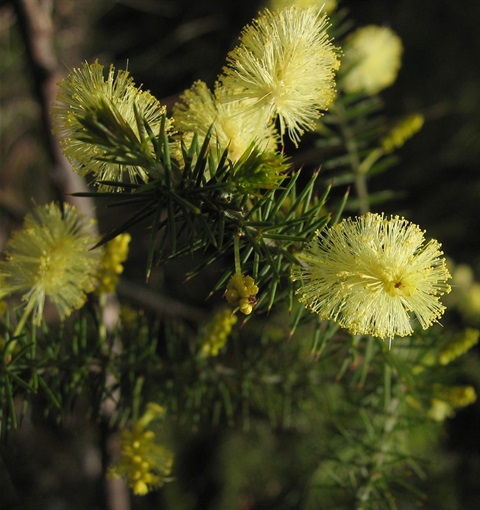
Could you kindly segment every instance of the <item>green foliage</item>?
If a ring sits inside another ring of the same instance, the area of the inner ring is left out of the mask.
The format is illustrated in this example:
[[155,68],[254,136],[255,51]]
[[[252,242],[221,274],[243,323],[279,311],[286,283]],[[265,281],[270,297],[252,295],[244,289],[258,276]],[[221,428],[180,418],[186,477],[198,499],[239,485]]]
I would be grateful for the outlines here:
[[[284,152],[262,151],[254,142],[238,160],[232,160],[228,146],[212,148],[215,123],[203,138],[196,132],[190,140],[172,132],[165,113],[157,133],[135,105],[135,126],[130,125],[112,101],[99,100],[76,118],[84,130],[77,141],[102,150],[98,160],[119,167],[141,168],[145,180],[120,173],[120,179],[94,182],[103,191],[78,192],[75,196],[93,198],[99,207],[106,205],[109,227],[96,249],[125,231],[147,239],[135,248],[132,274],[144,273],[153,292],[140,300],[125,277],[126,291],[119,288],[113,324],[105,318],[115,308],[105,295],[91,295],[87,304],[62,323],[46,315],[40,327],[23,323],[13,297],[6,311],[0,310],[0,389],[1,435],[5,445],[24,422],[64,424],[78,410],[98,428],[106,474],[108,459],[106,444],[117,432],[138,421],[150,401],[166,409],[166,442],[175,454],[173,481],[161,489],[162,508],[192,510],[200,508],[203,482],[214,484],[213,495],[202,508],[216,510],[227,508],[324,509],[397,509],[413,503],[428,505],[425,482],[432,468],[425,459],[436,460],[444,420],[463,404],[446,402],[439,415],[434,403],[442,398],[441,388],[456,386],[458,370],[468,365],[466,351],[442,364],[439,356],[456,341],[460,327],[447,320],[443,331],[437,326],[404,339],[395,339],[390,346],[371,336],[355,336],[307,311],[295,298],[296,285],[290,277],[299,252],[314,234],[340,221],[344,213],[363,213],[390,200],[399,192],[388,189],[370,195],[367,183],[399,161],[380,147],[390,127],[380,97],[345,93],[339,84],[338,97],[318,123],[310,143],[322,160],[298,170]],[[224,296],[227,283],[234,274],[250,275],[259,289],[253,313],[233,323],[228,341],[212,357],[202,353],[202,335]],[[344,12],[338,14],[333,28],[340,39],[349,28]],[[209,448],[205,460],[194,457],[197,442]],[[166,301],[159,312],[150,296]]]

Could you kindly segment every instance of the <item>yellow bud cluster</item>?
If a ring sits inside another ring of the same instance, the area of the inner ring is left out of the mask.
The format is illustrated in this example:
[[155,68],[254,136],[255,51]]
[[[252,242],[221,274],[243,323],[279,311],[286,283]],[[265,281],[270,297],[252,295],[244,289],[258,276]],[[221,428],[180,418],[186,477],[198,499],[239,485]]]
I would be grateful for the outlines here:
[[396,124],[386,136],[385,136],[381,142],[381,147],[385,153],[390,153],[404,145],[406,141],[413,137],[422,127],[424,123],[424,117],[420,114],[413,114],[406,117]]
[[149,426],[152,421],[162,419],[165,413],[162,407],[156,404],[149,404],[145,413],[131,428],[123,430],[121,434],[121,456],[117,464],[110,469],[109,476],[114,478],[124,476],[135,495],[144,495],[154,488],[163,486],[171,472],[173,463],[173,453],[162,445],[158,436]]
[[155,435],[152,431],[142,431],[138,426],[132,431],[124,430],[121,437],[122,449],[122,455],[124,458],[124,466],[128,472],[129,483],[134,493],[140,495],[148,493],[148,486],[156,485],[159,477],[151,472],[151,465],[145,458],[145,452],[149,447]]
[[104,248],[100,272],[98,277],[99,283],[95,293],[100,294],[113,293],[119,280],[119,276],[123,271],[123,263],[126,259],[128,255],[129,245],[131,238],[130,234],[124,233],[118,236],[107,243]]
[[449,388],[442,388],[437,392],[437,397],[432,399],[431,406],[428,413],[429,417],[440,422],[449,417],[455,416],[455,409],[463,408],[475,402],[477,398],[475,390],[472,386],[454,386]]
[[443,389],[441,393],[437,396],[449,404],[454,408],[462,408],[468,406],[476,401],[477,397],[475,390],[472,386],[455,386]]
[[257,302],[256,294],[257,294],[259,290],[253,278],[249,276],[244,276],[240,274],[235,274],[229,281],[226,288],[225,296],[229,304],[238,307],[240,311],[246,315],[248,315],[252,312],[253,308]]
[[214,313],[212,317],[206,325],[203,332],[200,337],[201,346],[200,349],[200,356],[204,358],[211,356],[217,356],[219,352],[225,345],[234,325],[238,319],[236,315],[232,313],[231,309],[227,308],[223,308]]
[[475,345],[478,343],[480,336],[480,330],[472,328],[467,328],[454,339],[443,346],[438,355],[438,362],[442,365],[446,365],[465,353]]

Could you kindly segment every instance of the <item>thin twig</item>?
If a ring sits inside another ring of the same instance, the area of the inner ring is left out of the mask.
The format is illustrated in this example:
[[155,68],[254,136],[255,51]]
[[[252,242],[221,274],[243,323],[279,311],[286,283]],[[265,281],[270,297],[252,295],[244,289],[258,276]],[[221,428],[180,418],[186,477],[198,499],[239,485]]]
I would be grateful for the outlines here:
[[142,307],[155,313],[161,316],[186,319],[198,322],[202,320],[207,312],[199,308],[186,305],[182,302],[177,301],[171,298],[165,298],[145,285],[141,285],[122,279],[117,288],[117,295],[123,299],[131,300]]
[[27,57],[32,79],[33,93],[40,107],[42,128],[45,148],[52,163],[50,178],[59,201],[67,201],[75,205],[86,218],[94,218],[94,209],[92,200],[70,196],[75,192],[87,191],[84,180],[72,171],[71,166],[62,151],[57,138],[52,134],[53,124],[51,112],[57,93],[57,85],[62,76],[57,56],[54,47],[54,24],[52,18],[53,1],[49,0],[11,0],[17,19],[19,29],[25,45]]
[[361,164],[357,144],[346,118],[346,112],[343,104],[339,98],[335,105],[335,109],[338,115],[341,132],[350,161],[350,165],[354,174],[355,178],[354,184],[359,204],[358,206],[360,214],[364,214],[369,211],[369,196],[366,178],[365,174],[361,170]]

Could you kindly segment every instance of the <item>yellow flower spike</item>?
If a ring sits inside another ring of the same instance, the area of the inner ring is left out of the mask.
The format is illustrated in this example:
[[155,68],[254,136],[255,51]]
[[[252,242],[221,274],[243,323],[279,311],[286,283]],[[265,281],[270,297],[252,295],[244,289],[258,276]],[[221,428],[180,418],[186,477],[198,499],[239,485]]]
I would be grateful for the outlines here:
[[447,418],[453,417],[456,409],[460,409],[468,406],[474,403],[477,399],[476,390],[471,386],[456,386],[448,387],[438,386],[436,389],[436,395],[432,400],[428,415],[433,419],[440,422],[445,420]]
[[321,15],[317,7],[302,9],[292,7],[287,9],[271,11],[265,9],[260,16],[244,29],[238,45],[227,57],[227,65],[219,79],[227,94],[233,99],[253,101],[253,107],[264,111],[266,121],[278,118],[281,137],[287,132],[291,140],[297,145],[304,130],[313,130],[317,120],[333,101],[336,93],[334,80],[335,72],[340,66],[338,52],[331,42],[327,33],[328,21],[325,15]]
[[100,250],[91,250],[98,240],[91,232],[91,223],[83,221],[77,209],[72,205],[65,203],[62,211],[57,204],[51,203],[35,209],[32,213],[27,215],[22,229],[14,233],[5,248],[5,258],[0,261],[0,299],[15,292],[24,293],[22,297],[27,311],[33,311],[34,323],[38,325],[41,321],[46,297],[54,303],[62,319],[66,317],[74,310],[81,308],[85,302],[88,293],[94,291],[100,258]]
[[475,389],[471,386],[454,386],[452,387],[443,389],[443,391],[437,396],[451,405],[455,409],[462,408],[468,406],[476,401],[477,397]]
[[341,83],[345,91],[349,93],[363,92],[370,95],[374,94],[394,83],[401,65],[401,59],[403,48],[401,40],[390,28],[370,25],[358,29],[348,37],[343,48],[344,52],[341,70]]
[[438,299],[451,290],[447,282],[450,278],[440,245],[435,239],[425,243],[424,234],[419,227],[398,216],[387,218],[379,214],[368,213],[354,219],[347,219],[323,232],[317,232],[315,237],[297,257],[301,264],[292,270],[292,279],[302,281],[297,293],[300,302],[323,319],[332,320],[356,334],[364,334],[391,340],[395,335],[406,336],[414,332],[409,319],[412,313],[424,329],[432,325],[443,313],[445,308]]
[[396,124],[381,142],[381,146],[384,153],[390,153],[404,145],[406,141],[415,135],[422,127],[424,123],[424,117],[420,114],[413,114],[406,117]]
[[123,271],[123,262],[127,259],[131,237],[129,233],[124,233],[109,241],[103,248],[102,261],[98,278],[99,284],[96,290],[96,294],[104,294],[114,292],[119,280],[119,276]]
[[165,411],[161,405],[149,403],[143,416],[129,429],[122,430],[121,439],[121,456],[119,460],[109,471],[109,477],[125,477],[135,495],[144,495],[154,489],[164,485],[171,473],[173,464],[173,453],[162,444],[158,432],[152,430],[156,423],[164,419]]
[[467,328],[454,339],[443,346],[442,347],[438,355],[438,362],[442,365],[446,365],[448,364],[465,353],[478,343],[480,336],[480,330],[472,328]]
[[226,343],[234,325],[238,320],[237,316],[228,308],[222,308],[215,312],[205,327],[200,337],[200,349],[199,354],[202,359],[210,356],[217,356]]
[[257,302],[256,294],[257,294],[259,290],[255,283],[254,279],[252,277],[239,274],[234,274],[229,281],[226,288],[225,296],[228,302],[232,305],[238,307],[240,311],[246,315],[248,315],[252,312],[253,308]]

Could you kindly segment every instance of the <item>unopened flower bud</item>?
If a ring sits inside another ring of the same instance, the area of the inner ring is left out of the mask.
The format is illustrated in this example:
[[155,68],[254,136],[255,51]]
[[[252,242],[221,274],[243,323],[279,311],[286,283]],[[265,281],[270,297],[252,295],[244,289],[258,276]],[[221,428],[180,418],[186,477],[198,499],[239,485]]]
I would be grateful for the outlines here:
[[234,274],[227,285],[225,296],[228,302],[232,305],[238,307],[240,311],[246,315],[248,315],[252,312],[253,308],[257,302],[256,294],[258,293],[258,287],[252,277],[239,274]]

